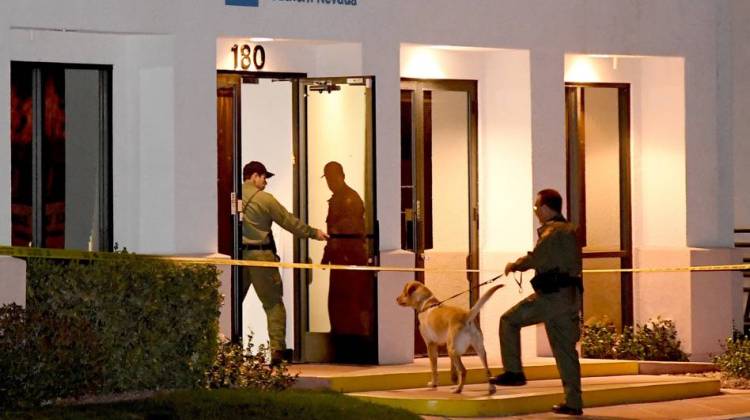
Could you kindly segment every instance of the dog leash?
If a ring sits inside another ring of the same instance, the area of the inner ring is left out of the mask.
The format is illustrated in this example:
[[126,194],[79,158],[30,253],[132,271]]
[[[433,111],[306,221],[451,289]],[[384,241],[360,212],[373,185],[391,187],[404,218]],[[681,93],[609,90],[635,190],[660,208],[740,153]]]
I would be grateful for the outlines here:
[[[447,301],[455,298],[463,294],[470,292],[472,289],[481,287],[482,286],[493,282],[504,276],[504,274],[500,274],[488,280],[466,290],[458,293],[454,295],[442,300],[427,306],[418,311],[418,313],[422,313],[429,309],[439,306],[443,303]],[[518,283],[518,280],[515,281]]]

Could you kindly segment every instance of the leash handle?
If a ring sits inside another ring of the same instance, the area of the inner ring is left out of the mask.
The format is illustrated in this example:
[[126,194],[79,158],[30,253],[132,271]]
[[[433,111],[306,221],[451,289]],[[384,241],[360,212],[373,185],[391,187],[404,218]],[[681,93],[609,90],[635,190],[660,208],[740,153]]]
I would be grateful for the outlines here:
[[520,272],[519,276],[517,279],[515,272],[513,272],[513,276],[514,280],[518,286],[518,293],[521,294],[523,293],[523,285],[522,287],[523,279],[523,272]]

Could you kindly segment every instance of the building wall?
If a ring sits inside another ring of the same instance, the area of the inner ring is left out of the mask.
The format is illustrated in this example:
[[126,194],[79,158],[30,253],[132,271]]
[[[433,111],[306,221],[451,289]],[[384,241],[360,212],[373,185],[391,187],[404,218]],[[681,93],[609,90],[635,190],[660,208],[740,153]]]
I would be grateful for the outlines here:
[[750,228],[750,174],[750,118],[750,78],[747,74],[747,70],[750,66],[750,50],[746,42],[750,37],[750,2],[739,0],[733,0],[731,4],[730,18],[731,38],[730,42],[731,60],[731,80],[728,98],[731,102],[731,136],[733,143],[735,160],[734,171],[734,203],[735,227],[740,228]]
[[[259,8],[228,7],[218,0],[151,1],[81,0],[7,0],[0,5],[0,61],[23,60],[82,62],[114,65],[114,175],[115,241],[135,252],[212,253],[216,251],[216,141],[215,76],[219,38],[258,36],[334,42],[335,47],[318,49],[313,63],[300,65],[310,74],[357,71],[376,76],[377,92],[376,112],[378,192],[378,211],[382,251],[399,249],[399,179],[382,175],[399,173],[399,85],[402,44],[453,45],[509,50],[521,60],[490,54],[482,71],[489,82],[479,93],[498,108],[498,114],[481,114],[483,139],[494,138],[493,130],[504,131],[498,143],[482,143],[480,147],[499,163],[481,166],[483,196],[502,196],[503,201],[484,201],[487,225],[494,229],[482,238],[488,252],[516,255],[532,246],[534,223],[528,210],[534,191],[550,186],[565,192],[564,101],[562,92],[566,54],[609,54],[673,57],[684,65],[684,159],[675,160],[679,187],[684,176],[684,200],[680,198],[674,213],[666,213],[659,197],[641,194],[639,212],[642,242],[681,249],[731,247],[733,222],[750,220],[745,203],[750,195],[741,183],[748,166],[732,165],[750,154],[744,139],[750,134],[747,115],[750,79],[743,70],[750,59],[744,44],[750,10],[742,0],[645,0],[631,3],[618,0],[476,0],[468,3],[449,0],[359,0],[357,7],[262,0]],[[10,243],[9,142],[0,142],[0,243]],[[8,132],[9,65],[0,68],[0,132]],[[657,78],[661,70],[644,58],[640,77]],[[730,45],[730,63],[717,58],[720,45]],[[731,17],[734,41],[726,44],[724,26]],[[652,176],[644,170],[633,191],[648,185]],[[517,299],[517,294],[503,295],[499,309]],[[644,115],[641,124],[662,120],[659,115]],[[501,85],[515,101],[506,101],[498,92]]]
[[[750,114],[750,79],[747,75],[747,70],[750,66],[750,51],[747,47],[747,41],[750,37],[750,3],[740,0],[730,1],[729,22],[731,34],[729,45],[731,60],[730,77],[732,82],[727,85],[728,99],[731,104],[731,111],[728,124],[733,145],[734,165],[734,228],[750,228],[750,185],[748,181],[750,177],[750,119],[746,117]],[[743,317],[746,301],[744,294],[740,293],[743,283],[747,283],[747,279],[743,279],[742,274],[736,273],[733,290],[735,290],[734,311],[735,326],[738,330],[743,328]],[[750,249],[745,248],[737,250],[735,259],[750,258]],[[750,242],[750,234],[739,234],[735,236],[735,241]]]
[[[213,173],[215,145],[209,141],[215,130],[213,92],[216,39],[224,35],[336,40],[365,43],[377,40],[387,46],[389,38],[424,43],[531,49],[532,107],[532,130],[535,144],[534,161],[546,169],[534,174],[534,186],[559,184],[564,169],[559,162],[560,143],[548,140],[561,137],[563,122],[562,95],[549,95],[553,83],[560,86],[562,54],[568,52],[685,56],[688,95],[687,110],[695,109],[687,123],[689,173],[695,173],[695,186],[688,194],[688,230],[691,246],[728,245],[728,228],[723,226],[718,201],[697,198],[719,188],[721,160],[731,156],[718,153],[714,99],[716,66],[715,54],[717,16],[713,3],[699,1],[654,1],[624,4],[614,1],[581,2],[505,1],[500,7],[497,2],[474,2],[471,7],[446,0],[413,1],[408,4],[392,1],[362,1],[356,6],[322,6],[281,2],[263,2],[259,8],[226,7],[220,2],[183,1],[153,4],[144,1],[126,5],[115,1],[86,2],[10,1],[8,17],[12,26],[172,34],[175,38],[173,57],[166,56],[174,76],[174,120],[192,123],[174,125],[174,171],[164,182],[173,186],[174,203],[192,203],[175,214],[174,226],[190,225],[192,229],[175,229],[171,243],[177,252],[212,252],[215,244],[213,181],[202,174]],[[379,215],[384,228],[381,239],[384,248],[397,248],[399,232],[386,204]],[[378,102],[377,111],[395,108],[396,77],[378,79],[378,92],[388,92]],[[397,148],[398,136],[379,135],[377,149],[387,155]],[[382,183],[378,186],[385,203],[393,201],[395,183]],[[362,59],[367,65],[397,59],[393,53]],[[379,173],[385,173],[391,159],[379,160]],[[26,52],[46,59],[36,47]],[[363,57],[379,53],[363,48]],[[378,127],[391,125],[378,118]],[[91,35],[99,40],[108,36],[96,33]],[[364,73],[383,73],[363,67]],[[207,157],[196,162],[195,156]],[[286,24],[295,18],[295,25]]]

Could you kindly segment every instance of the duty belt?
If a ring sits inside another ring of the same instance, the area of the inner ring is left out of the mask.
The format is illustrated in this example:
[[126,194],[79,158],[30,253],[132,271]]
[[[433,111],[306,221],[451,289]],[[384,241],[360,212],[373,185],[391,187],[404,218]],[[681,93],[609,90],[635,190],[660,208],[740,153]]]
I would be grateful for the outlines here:
[[561,288],[575,286],[583,293],[583,284],[581,276],[571,276],[567,274],[551,271],[553,272],[541,273],[534,276],[531,281],[532,286],[535,291],[542,294],[558,292]]
[[274,249],[273,243],[269,243],[265,244],[242,244],[241,247],[242,250],[252,251],[255,250],[269,250],[273,251]]

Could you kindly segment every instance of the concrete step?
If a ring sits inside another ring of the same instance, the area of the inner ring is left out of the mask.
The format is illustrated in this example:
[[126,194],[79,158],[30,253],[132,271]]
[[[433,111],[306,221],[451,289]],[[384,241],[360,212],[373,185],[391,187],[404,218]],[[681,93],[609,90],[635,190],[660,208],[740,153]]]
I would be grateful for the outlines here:
[[[553,404],[563,401],[563,390],[559,379],[530,380],[526,386],[518,387],[498,387],[495,395],[488,395],[487,383],[466,385],[462,394],[452,394],[453,385],[434,388],[395,389],[380,391],[354,392],[349,395],[376,403],[406,409],[418,414],[425,415],[466,417],[501,416],[547,412]],[[584,407],[590,407],[672,400],[718,395],[720,391],[719,380],[699,377],[657,375],[641,375],[627,374],[610,376],[586,377],[582,379]]]
[[[342,392],[355,392],[424,387],[431,378],[429,360],[421,358],[409,364],[399,365],[351,365],[329,364],[299,364],[288,367],[291,374],[300,374],[295,388],[308,389],[326,389]],[[581,359],[582,377],[595,377],[646,374],[654,375],[696,373],[716,370],[714,365],[709,363],[681,362],[663,362]],[[558,379],[559,375],[553,358],[537,358],[524,361],[524,370],[528,380]],[[463,361],[468,370],[466,383],[473,384],[486,383],[486,376],[477,356],[465,356]],[[450,384],[450,361],[446,358],[439,358],[438,363],[439,383]],[[498,364],[490,367],[493,376],[502,373],[503,369]]]
[[[328,389],[344,393],[385,390],[403,389],[424,387],[432,379],[428,360],[421,360],[415,363],[407,365],[385,366],[302,365],[293,365],[290,369],[290,373],[300,373],[296,387],[304,389]],[[639,374],[639,363],[634,361],[596,360],[590,359],[581,362],[582,376],[589,377],[635,375]],[[528,380],[558,379],[559,375],[553,359],[544,359],[524,364],[524,371]],[[487,382],[487,377],[477,357],[464,357],[464,364],[468,368],[466,384],[479,384]],[[445,358],[441,358],[438,363],[439,383],[450,384],[450,362]],[[503,369],[499,366],[490,366],[493,376],[502,373]]]

